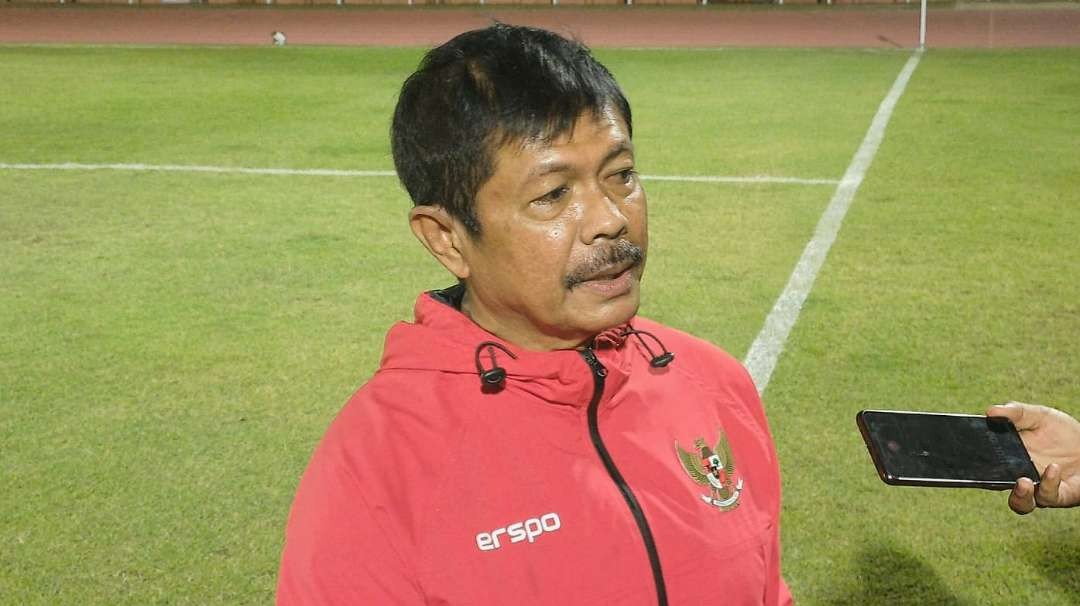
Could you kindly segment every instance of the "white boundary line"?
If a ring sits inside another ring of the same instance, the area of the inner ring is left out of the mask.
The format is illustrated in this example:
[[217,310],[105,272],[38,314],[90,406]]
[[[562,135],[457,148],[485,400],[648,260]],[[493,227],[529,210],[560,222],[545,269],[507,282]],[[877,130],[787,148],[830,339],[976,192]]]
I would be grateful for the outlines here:
[[763,175],[743,177],[735,176],[674,176],[652,175],[640,175],[643,180],[660,181],[695,182],[714,183],[757,184],[767,183],[772,184],[822,185],[835,185],[841,182],[835,179],[801,178],[789,177],[780,177]]
[[[87,164],[86,163],[68,163],[47,164],[27,163],[0,163],[0,169],[15,170],[80,170],[89,171],[98,170],[184,172],[231,174],[290,175],[311,176],[372,177],[396,177],[395,171],[377,170],[308,169],[239,167],[194,165],[156,165],[135,163]],[[764,175],[743,177],[737,176],[698,176],[642,175],[642,179],[653,181],[753,184],[833,185],[840,182],[834,179],[812,179],[788,177],[777,177]]]
[[188,172],[236,174],[291,175],[365,177],[393,177],[397,174],[393,171],[363,170],[313,169],[262,168],[218,166],[183,165],[155,165],[131,163],[95,164],[73,163],[41,164],[26,164],[0,163],[0,169],[23,170],[82,170],[87,171],[98,170]]
[[922,50],[918,50],[908,59],[876,113],[862,143],[855,154],[826,209],[819,220],[814,235],[805,248],[791,275],[787,284],[767,317],[764,325],[752,344],[744,362],[760,394],[766,390],[780,355],[830,248],[836,237],[844,217],[877,152],[894,109],[922,56]]

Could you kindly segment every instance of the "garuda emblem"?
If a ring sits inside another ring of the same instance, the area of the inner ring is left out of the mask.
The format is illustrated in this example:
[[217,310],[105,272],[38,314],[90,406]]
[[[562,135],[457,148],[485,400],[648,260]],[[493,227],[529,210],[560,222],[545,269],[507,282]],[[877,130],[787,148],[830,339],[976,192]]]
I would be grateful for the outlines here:
[[684,469],[692,480],[710,490],[709,494],[700,495],[703,501],[724,511],[737,507],[743,484],[743,478],[736,478],[735,464],[729,443],[722,429],[720,429],[718,441],[711,449],[701,436],[694,441],[694,452],[683,450],[676,439],[675,449]]

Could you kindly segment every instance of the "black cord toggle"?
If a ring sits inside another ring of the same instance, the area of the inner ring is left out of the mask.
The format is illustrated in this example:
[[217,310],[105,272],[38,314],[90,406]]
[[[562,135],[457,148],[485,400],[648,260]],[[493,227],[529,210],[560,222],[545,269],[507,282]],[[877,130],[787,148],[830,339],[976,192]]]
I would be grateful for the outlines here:
[[[476,348],[475,353],[475,360],[477,371],[484,388],[489,389],[497,390],[502,388],[506,377],[506,371],[498,365],[495,355],[496,348],[507,354],[513,359],[517,359],[517,356],[500,343],[489,341],[481,342]],[[485,369],[481,360],[481,354],[485,347],[491,364],[491,369]]]
[[[632,335],[636,337],[649,354],[650,358],[649,363],[652,368],[662,368],[668,366],[674,359],[674,353],[668,350],[656,336],[646,331],[642,331],[629,327],[623,333],[624,336]],[[649,337],[659,346],[662,351],[657,355],[645,340],[643,336]]]

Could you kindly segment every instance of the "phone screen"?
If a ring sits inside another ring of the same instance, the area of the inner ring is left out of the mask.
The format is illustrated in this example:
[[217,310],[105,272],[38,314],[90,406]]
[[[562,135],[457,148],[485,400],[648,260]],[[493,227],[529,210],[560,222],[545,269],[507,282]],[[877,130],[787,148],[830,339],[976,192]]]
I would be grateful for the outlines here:
[[883,480],[892,484],[991,487],[1011,487],[1019,477],[1028,477],[1037,482],[1039,476],[1014,426],[1006,419],[981,416],[868,410],[858,413],[858,423]]

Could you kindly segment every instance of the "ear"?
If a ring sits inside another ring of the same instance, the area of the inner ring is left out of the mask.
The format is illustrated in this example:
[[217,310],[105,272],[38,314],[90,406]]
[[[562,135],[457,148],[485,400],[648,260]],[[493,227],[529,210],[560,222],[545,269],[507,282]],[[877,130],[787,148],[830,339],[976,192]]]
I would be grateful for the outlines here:
[[409,214],[410,227],[416,237],[432,255],[449,271],[459,279],[466,279],[469,275],[469,267],[463,252],[463,246],[467,237],[464,225],[457,219],[449,214],[444,207],[436,205],[419,205],[413,207]]

